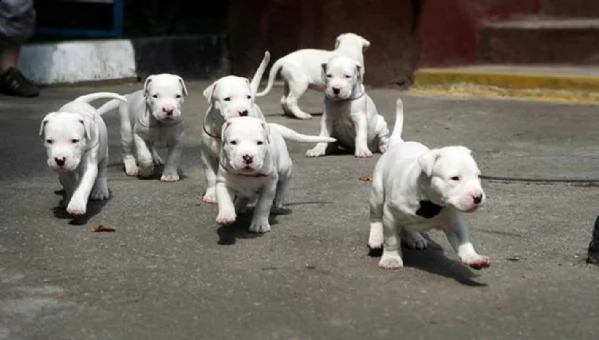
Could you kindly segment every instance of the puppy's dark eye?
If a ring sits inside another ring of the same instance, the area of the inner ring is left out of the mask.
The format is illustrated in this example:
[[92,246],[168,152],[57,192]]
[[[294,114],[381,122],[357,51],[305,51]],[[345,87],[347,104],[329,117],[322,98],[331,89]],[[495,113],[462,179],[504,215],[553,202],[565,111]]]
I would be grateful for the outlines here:
[[53,140],[49,139],[45,141],[47,142],[45,143],[52,144],[53,142]]
[[455,176],[451,177],[451,180],[455,181],[459,181],[460,179],[460,177],[458,176]]
[[177,93],[176,98],[178,98],[178,99],[182,97],[179,93],[178,95]]
[[224,101],[229,101],[232,99],[230,97],[226,97],[225,99],[224,97]]
[[79,142],[79,139],[73,139],[70,141],[74,144]]
[[230,141],[230,144],[235,145],[237,145],[237,141]]
[[151,96],[154,98],[158,98],[158,94],[155,94]]
[[332,75],[331,74],[327,74],[326,77],[328,78],[332,78]]
[[346,76],[344,77],[348,79],[352,77],[349,75],[344,75]]
[[247,99],[251,99],[252,98],[249,94],[247,97]]
[[258,140],[257,145],[263,145],[263,141],[259,141]]

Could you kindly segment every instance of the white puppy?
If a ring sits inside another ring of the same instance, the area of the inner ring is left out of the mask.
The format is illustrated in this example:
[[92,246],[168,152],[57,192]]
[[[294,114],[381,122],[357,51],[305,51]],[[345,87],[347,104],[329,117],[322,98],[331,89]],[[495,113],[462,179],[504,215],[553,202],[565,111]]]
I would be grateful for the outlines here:
[[336,38],[335,49],[331,51],[318,49],[302,49],[291,53],[277,60],[271,67],[267,86],[264,91],[257,94],[258,97],[266,95],[272,88],[275,77],[279,71],[284,84],[284,95],[281,99],[281,103],[284,113],[300,119],[311,119],[311,115],[301,110],[298,105],[298,100],[309,88],[315,90],[320,91],[324,90],[324,83],[321,77],[321,64],[330,58],[337,55],[343,55],[352,58],[362,66],[361,71],[362,78],[365,71],[363,54],[370,45],[370,42],[364,38],[354,33],[345,33],[340,35]]
[[279,210],[283,207],[288,191],[289,184],[292,174],[292,162],[286,146],[285,139],[301,142],[309,142],[320,141],[335,142],[333,138],[303,135],[281,125],[265,122],[259,118],[251,117],[238,117],[230,119],[224,124],[222,132],[222,143],[216,189],[218,205],[218,215],[215,221],[220,224],[229,224],[234,222],[238,213],[243,212],[251,198],[258,197],[249,229],[250,232],[262,233],[270,230],[269,219],[270,212]]
[[[338,139],[340,145],[353,150],[356,157],[372,157],[374,151],[383,153],[387,150],[389,132],[387,124],[383,116],[379,115],[375,105],[371,98],[365,93],[360,72],[361,66],[349,57],[337,56],[322,64],[322,76],[326,83],[324,106],[324,111],[321,119],[320,136],[330,136]],[[313,148],[307,151],[306,156],[311,157],[317,157],[326,155],[327,143],[319,143]]]
[[410,247],[424,249],[427,245],[427,241],[419,232],[435,229],[443,230],[462,262],[477,270],[490,266],[490,258],[477,254],[470,240],[468,228],[461,214],[476,211],[485,201],[485,195],[479,178],[480,172],[470,150],[462,146],[452,146],[430,149],[418,142],[404,142],[401,138],[403,126],[403,102],[398,98],[396,110],[396,122],[391,136],[389,149],[378,161],[373,174],[370,201],[370,232],[368,244],[371,249],[379,249],[383,246],[383,254],[378,266],[385,269],[395,269],[403,266],[399,238]]
[[65,191],[65,198],[64,203],[68,213],[74,215],[82,215],[86,213],[88,199],[97,200],[104,200],[109,198],[109,191],[107,183],[106,173],[108,158],[107,130],[104,121],[89,102],[99,99],[113,99],[125,102],[126,98],[115,93],[100,92],[82,96],[66,104],[55,112],[48,113],[43,119],[40,126],[39,135],[44,138],[47,155],[47,163],[51,169],[58,173],[59,180]]
[[112,100],[99,108],[98,112],[103,113],[119,107],[121,126],[121,137],[123,160],[126,174],[130,176],[151,177],[154,172],[154,166],[164,164],[156,150],[156,147],[168,147],[168,153],[166,163],[161,178],[164,182],[175,182],[179,180],[178,167],[184,144],[184,121],[182,113],[182,106],[184,99],[188,94],[184,81],[180,76],[171,74],[148,75],[144,83],[143,89],[126,95],[128,102],[123,104]]
[[256,91],[270,59],[270,54],[267,50],[251,82],[246,78],[235,76],[222,77],[205,89],[204,94],[209,104],[203,124],[203,131],[200,146],[202,153],[201,158],[206,180],[206,191],[203,197],[203,202],[216,204],[216,194],[215,189],[221,140],[221,132],[223,124],[228,118],[244,116],[256,117],[264,120],[264,116],[260,108],[254,102]]

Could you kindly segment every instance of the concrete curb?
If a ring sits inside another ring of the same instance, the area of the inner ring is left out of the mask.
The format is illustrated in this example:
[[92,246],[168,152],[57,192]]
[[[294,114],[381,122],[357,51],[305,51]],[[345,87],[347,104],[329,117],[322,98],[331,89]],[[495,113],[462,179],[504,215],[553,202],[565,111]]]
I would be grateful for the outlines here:
[[222,76],[230,70],[226,37],[221,35],[143,38],[134,40],[122,39],[77,41],[53,43],[27,44],[23,48],[18,65],[23,74],[37,84],[44,85],[67,84],[136,78],[144,78],[153,73],[175,73],[190,79],[210,79]]
[[587,76],[560,74],[526,73],[515,73],[484,71],[467,70],[461,69],[424,68],[415,71],[415,84],[418,86],[441,85],[460,83],[466,83],[487,86],[493,86],[512,89],[540,89],[595,92],[599,93],[599,76]]
[[493,97],[508,97],[532,99],[551,101],[581,102],[599,102],[599,76],[590,76],[564,73],[532,72],[500,72],[488,70],[477,70],[462,68],[423,68],[415,71],[415,81],[412,88],[412,92],[458,95],[471,95]]

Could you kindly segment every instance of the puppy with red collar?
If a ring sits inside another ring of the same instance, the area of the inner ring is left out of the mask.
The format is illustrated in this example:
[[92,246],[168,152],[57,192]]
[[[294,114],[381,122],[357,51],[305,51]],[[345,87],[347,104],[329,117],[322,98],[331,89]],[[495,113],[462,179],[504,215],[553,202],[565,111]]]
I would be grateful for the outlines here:
[[266,51],[262,61],[251,82],[246,78],[231,75],[220,78],[205,89],[203,93],[209,104],[203,124],[203,129],[200,147],[202,151],[201,159],[206,181],[206,191],[203,197],[205,203],[216,204],[215,186],[221,140],[221,131],[224,123],[228,118],[244,116],[257,117],[264,120],[264,116],[261,110],[254,102],[255,95],[271,55]]
[[219,161],[219,167],[216,182],[216,195],[218,207],[218,215],[215,221],[220,224],[230,224],[236,220],[237,214],[245,210],[249,200],[257,197],[249,232],[262,233],[270,231],[269,218],[270,212],[282,209],[287,195],[292,172],[292,162],[284,139],[308,143],[320,142],[331,143],[337,141],[333,138],[304,135],[278,124],[268,123],[256,117],[236,117],[226,121],[221,132],[222,140]]

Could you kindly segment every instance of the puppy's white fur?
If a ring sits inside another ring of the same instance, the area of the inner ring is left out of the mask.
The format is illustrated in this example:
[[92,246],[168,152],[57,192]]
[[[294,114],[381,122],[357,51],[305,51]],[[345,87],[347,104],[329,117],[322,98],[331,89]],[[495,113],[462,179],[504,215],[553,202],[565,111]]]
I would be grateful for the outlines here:
[[94,107],[88,103],[98,99],[111,99],[126,102],[126,98],[115,93],[100,92],[82,96],[64,105],[55,112],[48,113],[43,119],[40,126],[39,135],[43,137],[47,155],[47,162],[50,168],[58,173],[59,180],[65,191],[65,198],[64,203],[68,213],[74,215],[84,215],[87,210],[88,199],[97,200],[104,200],[109,198],[109,192],[106,175],[108,156],[107,131],[105,123]]
[[284,95],[281,99],[281,104],[285,114],[301,119],[310,119],[312,116],[299,108],[298,103],[299,98],[309,89],[323,91],[325,85],[321,77],[321,64],[332,57],[338,55],[343,55],[352,58],[361,65],[361,77],[363,77],[365,71],[363,54],[371,44],[368,40],[354,33],[345,33],[340,35],[336,38],[335,49],[331,51],[327,50],[313,49],[302,49],[291,53],[277,60],[271,67],[267,86],[264,91],[257,94],[258,97],[266,95],[272,88],[274,80],[279,71],[284,84]]
[[215,190],[219,156],[221,144],[221,132],[223,124],[228,118],[243,116],[257,117],[264,121],[264,116],[258,105],[254,102],[257,89],[270,58],[270,53],[266,51],[262,61],[253,77],[251,82],[246,78],[230,75],[219,79],[205,89],[203,93],[209,104],[203,124],[203,129],[200,146],[202,153],[201,158],[205,176],[206,191],[203,197],[205,203],[216,204],[216,194]]
[[335,142],[333,138],[303,135],[281,125],[265,122],[259,118],[251,117],[239,117],[230,119],[223,125],[219,167],[216,188],[216,193],[218,205],[218,215],[215,221],[220,224],[229,224],[235,221],[237,214],[244,211],[250,199],[258,198],[254,211],[249,231],[259,233],[268,232],[270,228],[269,219],[270,212],[280,210],[283,206],[288,193],[289,184],[292,174],[292,162],[286,146],[285,139],[301,142],[311,142],[320,141]]
[[470,240],[468,228],[462,214],[476,211],[484,203],[486,198],[479,179],[480,171],[468,148],[461,146],[449,146],[430,150],[421,143],[404,141],[401,137],[403,126],[403,102],[398,98],[396,106],[396,120],[388,151],[380,157],[374,170],[370,198],[370,224],[369,247],[373,249],[383,248],[383,254],[378,266],[385,269],[395,269],[403,266],[401,255],[400,239],[409,246],[422,249],[427,246],[427,240],[419,233],[432,229],[439,229],[443,231],[462,262],[476,269],[484,268],[490,266],[490,258],[477,254]]
[[124,96],[128,99],[127,103],[111,101],[99,108],[98,112],[105,113],[118,107],[120,115],[122,152],[126,175],[130,176],[151,177],[154,172],[154,165],[162,165],[163,161],[156,150],[157,147],[167,147],[168,151],[166,163],[161,178],[165,182],[175,182],[179,180],[178,168],[184,142],[184,119],[182,109],[184,98],[189,94],[181,76],[163,73],[149,76],[145,80],[143,89]]
[[[356,157],[372,157],[374,152],[385,153],[388,143],[389,129],[383,116],[379,114],[373,101],[366,93],[362,83],[361,66],[351,58],[343,56],[336,56],[322,64],[322,76],[325,81],[325,90],[324,111],[321,119],[320,136],[330,136],[338,139],[340,145],[353,150]],[[319,143],[313,148],[307,151],[306,156],[311,157],[318,157],[326,155],[327,143]]]

